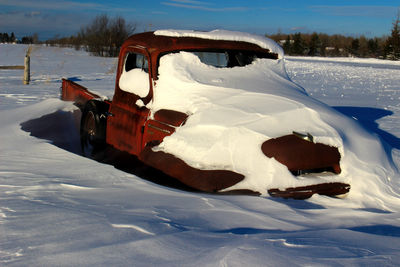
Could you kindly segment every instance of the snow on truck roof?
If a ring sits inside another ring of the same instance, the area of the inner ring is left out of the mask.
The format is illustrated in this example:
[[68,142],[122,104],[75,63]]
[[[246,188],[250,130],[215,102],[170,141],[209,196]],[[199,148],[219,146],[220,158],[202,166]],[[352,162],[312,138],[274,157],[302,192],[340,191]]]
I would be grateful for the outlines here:
[[215,40],[234,41],[238,41],[250,43],[258,45],[262,48],[270,50],[270,52],[278,54],[279,58],[283,58],[283,49],[274,41],[266,37],[242,32],[222,30],[214,30],[209,32],[186,30],[159,30],[153,33],[156,35],[175,37],[191,37],[198,38]]
[[255,35],[247,33],[241,32],[222,30],[214,30],[209,32],[185,30],[157,30],[159,31],[141,33],[133,35],[128,39],[124,46],[127,46],[141,44],[147,47],[151,47],[158,50],[168,50],[172,49],[176,46],[180,47],[191,46],[195,47],[197,45],[205,47],[213,43],[209,41],[221,41],[217,43],[222,45],[224,41],[232,44],[232,42],[237,42],[237,47],[241,42],[242,48],[244,43],[247,43],[246,47],[250,49],[251,45],[254,49],[264,49],[274,54],[279,58],[283,58],[283,49],[274,41],[266,37],[259,35]]

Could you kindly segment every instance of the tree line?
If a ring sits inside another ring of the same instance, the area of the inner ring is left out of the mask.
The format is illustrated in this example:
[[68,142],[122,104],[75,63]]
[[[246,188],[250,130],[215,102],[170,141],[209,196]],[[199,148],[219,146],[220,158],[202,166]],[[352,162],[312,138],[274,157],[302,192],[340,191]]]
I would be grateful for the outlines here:
[[36,33],[30,36],[23,36],[21,40],[17,39],[13,31],[11,34],[5,33],[0,33],[0,43],[15,43],[30,44],[39,43],[38,36],[38,34]]
[[283,48],[286,55],[303,56],[326,56],[331,57],[340,56],[371,57],[385,57],[385,49],[387,37],[366,38],[364,35],[357,38],[334,34],[336,35],[329,35],[322,33],[318,33],[306,34],[298,32],[298,33],[288,35],[280,34],[269,35],[268,37],[279,43]]
[[[368,38],[364,36],[356,37],[352,37],[335,34],[331,35],[320,33],[304,34],[306,33],[285,34],[279,33],[267,36],[280,44],[287,55],[304,56],[320,56],[335,57],[340,56],[347,57],[351,56],[356,57],[367,57],[396,60],[400,60],[400,11],[392,26],[391,35],[382,37]],[[118,56],[120,48],[125,39],[129,37],[136,30],[135,26],[126,22],[125,19],[119,16],[111,18],[104,14],[95,17],[91,23],[83,27],[74,35],[67,37],[59,38],[57,36],[49,40],[45,41],[46,44],[53,45],[75,47],[75,49],[84,49],[93,55],[97,56],[114,57]],[[38,42],[37,33],[32,36],[22,38],[22,43],[33,43]],[[0,38],[1,42],[12,42],[2,40],[11,40],[16,38],[12,32],[11,38],[6,34],[0,34]]]
[[13,43],[17,42],[17,40],[13,31],[10,35],[7,33],[0,33],[0,43]]
[[368,57],[385,59],[400,60],[400,12],[395,21],[394,21],[390,36],[382,37],[368,38],[364,36],[356,37],[352,37],[340,35],[329,35],[321,33],[304,34],[298,32],[298,33],[286,35],[280,33],[267,36],[280,44],[287,55],[302,56],[324,56],[333,57],[342,56],[347,57],[351,56],[356,57]]

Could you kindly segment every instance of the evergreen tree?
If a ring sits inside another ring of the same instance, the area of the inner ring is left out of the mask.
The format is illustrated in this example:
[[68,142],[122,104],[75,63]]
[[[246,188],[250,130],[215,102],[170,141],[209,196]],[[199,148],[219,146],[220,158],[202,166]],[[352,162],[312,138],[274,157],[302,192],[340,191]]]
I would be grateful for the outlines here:
[[12,32],[10,38],[9,42],[11,42],[12,43],[16,41],[16,38],[14,32]]
[[8,43],[9,41],[9,37],[8,33],[4,33],[3,36],[3,41],[4,43]]
[[309,45],[309,50],[308,54],[309,56],[313,56],[320,55],[321,47],[321,43],[319,37],[317,33],[313,33],[311,37],[311,39]]
[[396,19],[393,23],[393,27],[392,29],[391,36],[387,39],[385,47],[385,52],[386,58],[395,60],[399,60],[400,58],[400,9],[399,11]]
[[359,56],[359,53],[360,43],[359,39],[354,39],[351,43],[350,53],[354,56]]
[[291,54],[291,40],[290,35],[287,35],[287,37],[283,45],[283,47],[285,54],[289,54],[287,55]]
[[372,39],[369,39],[368,42],[368,48],[369,56],[376,57],[378,54],[378,47],[379,49],[378,43],[378,39],[376,38]]
[[291,51],[293,55],[304,55],[304,49],[305,51],[304,42],[302,38],[301,33],[296,33],[293,38],[293,45]]

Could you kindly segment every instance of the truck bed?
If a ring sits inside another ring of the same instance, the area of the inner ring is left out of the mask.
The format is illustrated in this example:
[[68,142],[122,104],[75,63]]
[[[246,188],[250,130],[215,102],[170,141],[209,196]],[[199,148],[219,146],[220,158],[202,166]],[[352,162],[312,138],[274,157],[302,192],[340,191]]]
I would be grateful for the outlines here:
[[78,107],[82,109],[85,106],[86,102],[92,99],[100,98],[100,96],[96,94],[89,91],[88,89],[81,85],[70,80],[66,79],[62,79],[61,96],[61,100],[68,101],[73,101]]

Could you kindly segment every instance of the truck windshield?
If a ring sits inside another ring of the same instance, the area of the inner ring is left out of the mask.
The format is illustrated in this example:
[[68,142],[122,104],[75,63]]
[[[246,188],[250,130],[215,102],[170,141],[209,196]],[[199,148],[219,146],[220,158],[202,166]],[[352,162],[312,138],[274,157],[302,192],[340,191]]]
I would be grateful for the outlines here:
[[266,53],[262,53],[253,51],[245,51],[230,50],[226,51],[186,51],[194,54],[205,64],[220,68],[235,67],[240,66],[245,66],[250,64],[258,58],[274,58],[270,54]]

